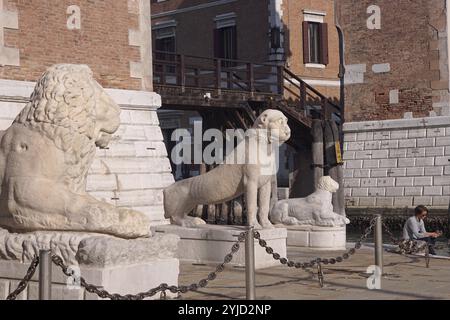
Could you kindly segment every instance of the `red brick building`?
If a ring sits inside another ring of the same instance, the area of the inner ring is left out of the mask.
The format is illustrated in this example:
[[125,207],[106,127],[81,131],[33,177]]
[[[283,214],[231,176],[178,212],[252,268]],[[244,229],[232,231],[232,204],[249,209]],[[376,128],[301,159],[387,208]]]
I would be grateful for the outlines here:
[[197,56],[236,59],[254,62],[274,62],[284,65],[297,75],[329,97],[339,98],[339,53],[338,34],[335,26],[334,1],[324,0],[203,0],[153,0],[152,7],[153,46],[157,50],[170,51]]
[[358,1],[338,0],[338,23],[344,32],[346,73],[345,82],[345,120],[344,129],[345,188],[348,208],[370,208],[407,210],[421,204],[446,211],[450,200],[450,137],[449,62],[449,0],[399,0],[395,1],[381,0],[364,0]]
[[447,33],[447,13],[446,0],[420,0],[410,1],[406,0],[390,1],[381,0],[377,1],[364,0],[360,1],[338,0],[339,23],[343,30],[345,38],[345,60],[347,72],[346,87],[346,121],[355,121],[395,119],[403,118],[405,112],[412,112],[414,117],[424,117],[429,115],[429,111],[434,111],[439,115],[449,115],[449,83]]

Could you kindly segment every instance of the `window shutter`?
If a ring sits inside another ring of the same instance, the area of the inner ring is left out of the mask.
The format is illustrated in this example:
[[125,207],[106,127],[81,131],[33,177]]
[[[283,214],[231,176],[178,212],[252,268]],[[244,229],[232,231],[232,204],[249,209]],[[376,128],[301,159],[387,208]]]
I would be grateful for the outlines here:
[[232,29],[232,59],[238,60],[237,51],[237,29],[235,25]]
[[304,64],[308,63],[310,62],[309,49],[309,25],[307,21],[304,21],[303,24],[303,58]]
[[220,48],[220,36],[219,34],[220,30],[218,29],[214,29],[213,37],[214,47],[214,57],[216,58],[220,58],[221,51]]
[[322,23],[324,24],[320,24],[320,51],[320,60],[322,64],[327,65],[329,64],[328,45],[328,24],[326,23]]

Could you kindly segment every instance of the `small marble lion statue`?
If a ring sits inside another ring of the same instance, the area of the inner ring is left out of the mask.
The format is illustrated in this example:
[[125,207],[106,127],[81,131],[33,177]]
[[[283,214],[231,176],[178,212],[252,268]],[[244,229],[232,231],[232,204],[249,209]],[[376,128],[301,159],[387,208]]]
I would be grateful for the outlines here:
[[341,226],[350,223],[349,219],[333,212],[332,197],[332,193],[336,192],[339,188],[339,184],[329,176],[322,176],[319,180],[314,193],[304,198],[297,198],[282,200],[278,201],[274,206],[270,214],[271,221],[278,224],[293,225],[303,225],[324,226],[328,227]]
[[288,125],[288,119],[281,111],[270,109],[264,111],[256,120],[246,139],[237,145],[231,154],[246,160],[235,163],[230,160],[233,156],[227,158],[225,163],[202,175],[179,181],[166,188],[164,192],[164,199],[165,217],[171,219],[172,224],[188,227],[194,227],[206,223],[201,218],[187,216],[189,212],[199,205],[219,204],[236,198],[243,194],[245,199],[248,224],[258,229],[266,229],[273,228],[268,216],[270,207],[271,189],[271,183],[273,176],[276,172],[276,155],[279,146],[290,138],[291,131]]
[[40,230],[98,232],[125,238],[133,238],[150,235],[150,223],[144,214],[130,209],[120,208],[98,200],[86,193],[86,178],[97,147],[106,147],[120,123],[120,108],[94,79],[91,71],[87,65],[58,64],[49,68],[39,79],[28,103],[7,130],[0,132],[0,180],[1,184],[0,203],[0,226],[11,231],[27,232]]

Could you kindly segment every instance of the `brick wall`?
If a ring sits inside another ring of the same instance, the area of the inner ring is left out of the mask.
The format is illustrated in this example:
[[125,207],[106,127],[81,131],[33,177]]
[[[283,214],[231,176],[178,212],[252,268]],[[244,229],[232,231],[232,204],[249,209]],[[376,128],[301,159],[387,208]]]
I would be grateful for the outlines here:
[[[287,56],[288,64],[291,70],[297,74],[310,78],[319,79],[332,79],[337,80],[339,71],[339,45],[338,34],[335,26],[334,1],[326,0],[283,0],[283,21],[287,30],[285,30],[286,34],[289,38],[288,43]],[[303,10],[308,10],[317,11],[325,13],[324,22],[328,24],[328,35],[329,63],[325,69],[313,68],[306,67],[303,60],[303,46],[302,23],[304,20],[304,15]]]
[[[376,0],[340,0],[339,5],[339,21],[344,31],[346,48],[346,121],[356,121],[394,119],[403,118],[404,113],[412,112],[414,117],[425,117],[433,110],[442,115],[449,115],[447,32],[445,0]],[[381,10],[381,29],[368,29],[366,20],[372,15],[366,11],[370,5],[378,5]],[[390,95],[397,96],[393,99],[389,99]],[[382,70],[388,64],[389,68]]]
[[408,119],[348,123],[344,125],[345,137],[344,149],[345,171],[345,179],[344,183],[347,207],[412,207],[421,204],[435,208],[447,208],[450,198],[450,117],[434,117],[430,118]]
[[[262,62],[269,60],[270,52],[269,42],[270,14],[269,8],[277,7],[270,0],[238,0],[210,7],[168,15],[164,15],[165,12],[195,7],[200,4],[211,3],[217,3],[219,1],[175,0],[152,3],[152,23],[156,24],[170,20],[175,20],[177,24],[176,29],[176,48],[177,52],[186,54],[210,57],[214,56],[213,31],[215,27],[214,18],[220,14],[234,12],[236,16],[238,59],[243,60]],[[276,14],[281,14],[284,39],[286,65],[295,73],[308,80],[319,80],[334,81],[333,85],[314,84],[312,85],[329,97],[339,97],[338,73],[339,69],[339,55],[338,36],[334,23],[334,1],[324,0],[281,0],[281,11]],[[305,67],[303,59],[302,36],[302,23],[304,18],[303,9],[315,10],[326,13],[324,20],[328,25],[329,51],[329,64],[323,69]]]
[[193,7],[200,4],[217,2],[216,1],[178,0],[152,4],[152,25],[169,20],[174,20],[177,22],[176,31],[176,49],[178,53],[187,54],[197,56],[214,57],[214,40],[213,36],[216,25],[214,18],[218,15],[234,12],[236,16],[237,40],[237,55],[239,60],[245,60],[259,62],[266,62],[269,54],[268,41],[269,24],[268,19],[268,0],[238,0],[206,8],[202,8],[180,13],[160,16],[165,12],[184,8]]
[[[79,0],[71,1],[67,0],[53,1],[29,0],[24,1],[16,0],[2,0],[4,9],[18,14],[18,29],[9,28],[3,29],[5,46],[12,48],[18,48],[20,53],[20,66],[5,65],[0,67],[0,78],[14,80],[35,81],[48,66],[57,63],[81,63],[88,64],[93,70],[96,78],[105,87],[140,90],[142,86],[141,79],[132,77],[130,73],[130,62],[139,62],[141,58],[141,52],[137,43],[129,44],[129,30],[140,30],[140,4],[139,0],[99,1]],[[70,5],[78,5],[81,10],[81,30],[67,30],[67,20],[69,16],[66,11]]]

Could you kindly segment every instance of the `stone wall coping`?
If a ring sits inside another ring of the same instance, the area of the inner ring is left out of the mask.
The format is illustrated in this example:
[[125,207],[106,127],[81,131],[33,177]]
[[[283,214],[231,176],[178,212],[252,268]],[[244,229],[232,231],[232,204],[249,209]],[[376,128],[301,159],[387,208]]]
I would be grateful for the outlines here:
[[[131,90],[105,88],[106,92],[111,96],[116,103],[123,107],[126,107],[134,109],[144,109],[157,110],[161,105],[161,96],[154,92]],[[35,82],[0,79],[0,100],[4,99],[7,100],[13,99],[14,100],[28,100],[35,87]]]
[[373,121],[351,122],[344,123],[343,127],[344,133],[362,132],[373,131],[379,131],[401,129],[427,128],[447,126],[450,126],[450,116],[440,116],[436,117],[430,117],[407,119],[399,119],[389,120]]
[[[161,234],[175,234],[184,239],[204,240],[221,241],[226,241],[235,242],[240,234],[248,229],[242,226],[226,225],[214,225],[208,224],[204,225],[200,225],[194,228],[183,227],[171,224],[172,225],[155,226],[151,228],[153,233],[156,235]],[[274,228],[272,229],[268,229],[256,230],[261,234],[261,238],[266,240],[283,239],[287,237],[287,228]]]

